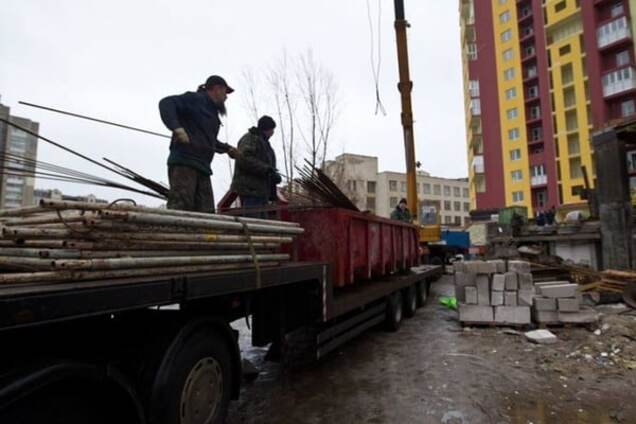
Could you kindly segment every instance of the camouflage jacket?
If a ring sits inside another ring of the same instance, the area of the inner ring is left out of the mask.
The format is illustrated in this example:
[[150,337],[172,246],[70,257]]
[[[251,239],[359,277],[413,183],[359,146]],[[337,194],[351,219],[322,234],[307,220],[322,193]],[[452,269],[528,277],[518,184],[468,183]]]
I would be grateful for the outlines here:
[[391,219],[404,222],[411,223],[411,216],[410,212],[406,207],[403,211],[398,207],[397,207],[392,211],[391,215]]
[[249,196],[264,197],[270,200],[275,199],[276,186],[280,181],[280,177],[276,171],[276,158],[275,153],[269,142],[257,129],[253,127],[242,137],[238,143],[238,147],[239,155],[236,160],[234,174],[231,189],[241,196]]

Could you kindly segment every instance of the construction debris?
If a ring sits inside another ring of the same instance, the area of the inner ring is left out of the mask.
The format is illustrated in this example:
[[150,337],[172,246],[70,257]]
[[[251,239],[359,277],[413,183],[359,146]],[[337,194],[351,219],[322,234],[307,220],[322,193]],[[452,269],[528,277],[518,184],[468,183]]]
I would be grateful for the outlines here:
[[553,344],[557,342],[558,338],[553,333],[548,330],[542,329],[538,329],[540,330],[535,330],[524,333],[526,339],[534,343],[541,344]]
[[105,204],[43,200],[38,206],[6,210],[0,210],[0,225],[2,253],[0,257],[0,284],[73,281],[137,276],[252,268],[271,266],[290,259],[290,255],[281,253],[281,246],[292,242],[304,230],[295,223],[142,207],[129,204]]

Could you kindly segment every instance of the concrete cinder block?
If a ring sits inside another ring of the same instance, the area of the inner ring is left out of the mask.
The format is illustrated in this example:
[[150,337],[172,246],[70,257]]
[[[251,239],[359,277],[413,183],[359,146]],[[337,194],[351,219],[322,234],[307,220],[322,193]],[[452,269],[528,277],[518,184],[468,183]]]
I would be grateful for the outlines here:
[[518,282],[519,290],[525,290],[527,291],[534,290],[533,279],[532,274],[530,273],[518,273]]
[[455,275],[455,295],[459,303],[465,301],[465,293],[464,288],[468,286],[475,286],[475,274],[468,273],[462,272],[456,272]]
[[481,267],[481,261],[467,261],[465,262],[464,263],[464,272],[475,274],[479,274]]
[[505,288],[505,284],[506,278],[505,274],[494,274],[492,278],[492,291],[504,292]]
[[530,308],[525,306],[496,306],[495,309],[495,322],[505,324],[529,324],[531,321]]
[[483,306],[490,305],[490,278],[486,275],[477,275],[476,280],[476,284],[478,296],[478,304]]
[[462,272],[464,272],[464,262],[462,261],[455,261],[457,262],[453,262],[453,269],[455,273]]
[[499,306],[504,305],[504,292],[502,291],[494,291],[494,289],[491,293],[491,305],[494,306]]
[[540,344],[552,344],[558,341],[557,337],[553,333],[548,330],[543,329],[539,329],[524,333],[525,336],[528,341]]
[[482,323],[490,323],[494,321],[494,316],[493,307],[489,306],[459,304],[459,320],[463,322]]
[[518,278],[517,273],[513,272],[507,272],[505,275],[505,290],[513,291],[514,290],[518,290]]
[[515,291],[505,291],[504,294],[504,305],[507,306],[517,306],[517,292]]
[[495,265],[496,269],[496,273],[502,273],[502,274],[506,272],[506,263],[505,261],[500,259],[495,259],[497,260],[489,260],[488,262]]
[[497,272],[497,268],[496,264],[490,262],[482,261],[480,265],[480,269],[479,273],[484,274],[493,274]]
[[577,284],[560,284],[558,285],[544,285],[540,286],[540,294],[545,297],[554,298],[572,298],[576,296],[576,290],[578,286]]
[[534,297],[534,308],[538,311],[557,311],[557,306],[556,299],[552,298],[538,297]]
[[540,287],[545,286],[562,285],[567,284],[571,284],[569,283],[571,282],[563,280],[565,281],[560,281],[540,282],[535,282],[534,285],[537,290],[539,290]]
[[565,312],[578,312],[580,309],[580,304],[577,298],[558,298],[557,301],[557,310]]
[[518,293],[518,305],[521,306],[533,306],[534,290],[519,290]]
[[467,286],[464,288],[465,292],[465,303],[471,305],[476,305],[478,302],[477,288],[474,286]]
[[523,261],[509,261],[508,264],[508,271],[510,272],[523,273],[527,273],[531,272],[531,267],[529,262]]
[[535,323],[552,324],[556,324],[560,323],[557,311],[539,311],[532,307],[532,318]]
[[582,324],[595,323],[598,319],[598,315],[596,311],[590,308],[586,308],[576,312],[570,312],[558,311],[558,318],[562,323]]

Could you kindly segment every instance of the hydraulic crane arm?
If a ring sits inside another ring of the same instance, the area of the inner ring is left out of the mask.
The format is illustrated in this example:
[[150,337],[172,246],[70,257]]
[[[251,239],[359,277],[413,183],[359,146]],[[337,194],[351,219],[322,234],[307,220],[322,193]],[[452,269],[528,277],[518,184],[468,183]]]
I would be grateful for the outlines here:
[[406,32],[409,25],[405,18],[404,5],[404,0],[394,0],[395,12],[395,26],[398,58],[399,74],[399,81],[398,86],[401,96],[402,112],[401,116],[404,138],[405,150],[407,185],[407,203],[413,219],[416,223],[419,211],[417,195],[416,178],[416,166],[414,140],[412,107],[411,94],[413,84],[410,77],[408,57],[407,38]]

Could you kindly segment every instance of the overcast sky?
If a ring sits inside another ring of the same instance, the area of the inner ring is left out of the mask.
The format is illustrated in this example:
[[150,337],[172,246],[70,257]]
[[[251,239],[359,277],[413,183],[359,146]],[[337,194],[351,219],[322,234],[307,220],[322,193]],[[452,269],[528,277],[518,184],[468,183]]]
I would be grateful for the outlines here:
[[[398,78],[392,1],[382,0],[381,37],[382,65],[379,85],[387,116],[375,115],[375,95],[369,54],[370,42],[366,0],[224,0],[186,0],[179,2],[164,0],[81,0],[3,0],[0,17],[0,102],[11,107],[13,114],[39,121],[41,134],[94,157],[109,157],[155,180],[166,181],[167,140],[20,106],[19,99],[167,133],[160,120],[156,103],[164,96],[192,90],[211,74],[223,75],[237,91],[228,98],[227,141],[234,145],[251,123],[241,97],[243,70],[249,66],[258,72],[286,51],[292,57],[311,49],[319,62],[333,73],[338,84],[341,107],[328,158],[345,152],[379,156],[380,170],[405,171],[397,82]],[[447,177],[465,177],[467,173],[458,14],[456,0],[404,0],[410,26],[409,41],[417,158],[432,175]],[[38,159],[104,176],[106,172],[40,142]],[[58,188],[69,194],[93,193],[111,200],[125,195],[118,191],[38,180],[37,188]],[[226,156],[216,156],[213,166],[215,194],[218,200],[230,183]],[[151,206],[158,201],[138,195],[136,199]],[[264,104],[263,112],[274,115],[273,104]],[[370,0],[374,20],[377,16],[377,0]],[[225,142],[226,133],[221,131],[219,138]]]

